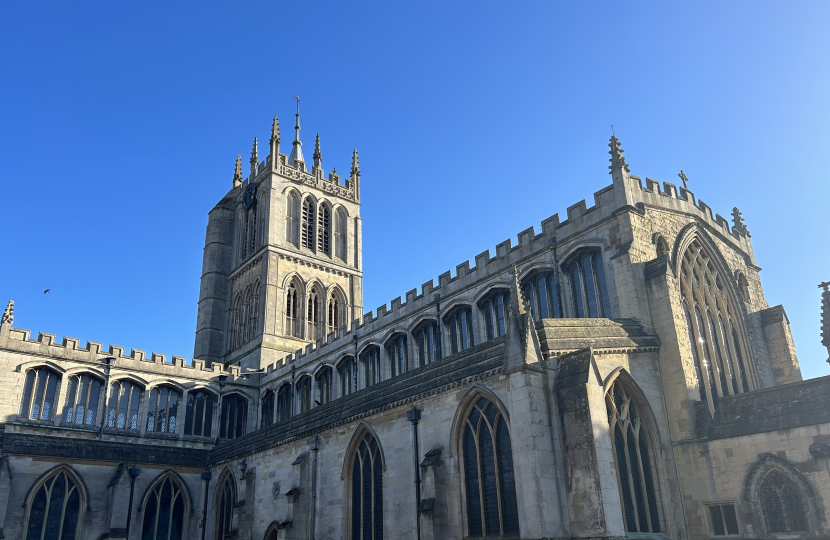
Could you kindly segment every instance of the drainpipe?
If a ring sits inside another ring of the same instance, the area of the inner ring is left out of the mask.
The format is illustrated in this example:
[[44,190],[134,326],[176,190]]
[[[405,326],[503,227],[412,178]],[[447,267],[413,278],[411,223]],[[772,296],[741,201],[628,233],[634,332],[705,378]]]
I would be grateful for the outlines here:
[[313,453],[312,468],[310,521],[310,529],[309,540],[315,540],[316,505],[317,496],[316,492],[317,474],[317,464],[319,445],[319,436],[315,436],[310,448]]
[[205,492],[203,512],[202,531],[202,540],[205,540],[206,534],[206,530],[207,526],[206,519],[208,507],[209,491],[209,484],[212,477],[212,472],[209,470],[202,473],[201,477],[205,482]]
[[421,497],[420,492],[420,483],[421,483],[419,467],[418,432],[417,426],[421,416],[421,412],[414,404],[412,409],[407,412],[407,418],[412,424],[413,447],[414,453],[414,472],[415,494],[416,498],[415,503],[415,512],[417,540],[420,540],[421,536],[419,513],[419,509]]
[[130,481],[130,492],[128,509],[128,513],[126,525],[126,530],[125,537],[129,540],[129,536],[131,521],[131,516],[132,512],[135,482],[140,473],[140,469],[134,465],[129,469]]

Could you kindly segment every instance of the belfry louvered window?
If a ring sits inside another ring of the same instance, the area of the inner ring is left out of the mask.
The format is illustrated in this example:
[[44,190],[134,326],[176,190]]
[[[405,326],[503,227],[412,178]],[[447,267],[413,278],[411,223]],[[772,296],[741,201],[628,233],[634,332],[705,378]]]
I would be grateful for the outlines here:
[[315,209],[314,202],[311,198],[307,198],[303,201],[302,210],[301,233],[301,247],[313,250],[315,242]]
[[286,217],[286,241],[295,246],[295,247],[299,247],[300,206],[299,198],[294,193],[290,193],[287,198]]
[[335,252],[336,256],[345,262],[347,257],[347,217],[345,211],[338,209],[335,214]]
[[406,336],[403,334],[398,334],[388,341],[385,348],[386,348],[390,369],[390,375],[393,377],[403,374],[406,370]]
[[82,496],[77,482],[64,469],[60,469],[48,477],[37,487],[31,500],[26,528],[25,540],[75,540],[77,537],[82,507]]
[[482,396],[476,401],[466,419],[463,431],[463,460],[468,531],[468,536],[495,536],[520,533],[510,437],[507,425],[497,406]]
[[320,405],[324,405],[332,401],[332,367],[323,367],[315,377],[317,384],[317,400]]
[[298,397],[299,413],[304,413],[311,409],[311,376],[304,376],[296,383],[297,395]]
[[550,272],[538,273],[523,280],[522,289],[523,295],[530,308],[532,318],[536,321],[548,318],[560,318],[563,316],[561,303],[561,294],[557,276],[557,272]]
[[708,250],[699,239],[694,239],[680,258],[680,285],[685,321],[697,378],[700,399],[711,402],[713,410],[719,397],[750,391],[749,367],[743,352],[745,348],[740,323],[741,318],[734,295],[729,289],[727,280],[732,278],[719,270]]
[[175,480],[173,475],[168,474],[155,484],[149,492],[144,509],[141,540],[182,540],[184,532],[184,517],[186,513],[186,505],[185,496],[181,485]]
[[179,404],[181,399],[181,395],[179,391],[171,387],[165,386],[161,386],[151,390],[148,405],[148,413],[146,431],[151,432],[176,434]]
[[764,521],[768,532],[775,533],[791,533],[809,531],[804,506],[804,501],[797,485],[787,476],[776,470],[772,470],[765,476],[760,485],[759,492]]
[[97,417],[102,385],[100,380],[87,374],[82,374],[69,377],[63,417],[63,422],[75,424],[81,426],[96,426]]
[[319,212],[318,227],[318,246],[317,248],[318,252],[323,253],[327,255],[331,255],[330,246],[330,239],[331,235],[330,224],[331,221],[330,216],[330,210],[327,205],[322,205]]
[[341,362],[338,368],[340,383],[341,396],[347,396],[356,390],[357,372],[357,366],[353,356],[346,356]]
[[277,395],[277,417],[278,421],[284,421],[290,419],[293,413],[293,395],[292,386],[289,384],[285,384],[279,388]]
[[[570,282],[572,301],[573,316],[579,318],[604,318],[611,317],[610,301],[606,284],[604,266],[600,251],[588,251],[577,255],[570,260],[566,267],[566,272]],[[556,282],[548,280],[548,286],[553,288]]]
[[285,313],[285,334],[289,336],[301,337],[301,324],[298,316],[300,312],[300,308],[298,304],[298,294],[297,289],[294,283],[291,283],[286,294]]
[[383,540],[383,511],[382,460],[378,443],[371,434],[367,433],[362,439],[352,459],[351,484],[351,540]]
[[110,394],[108,400],[107,423],[107,427],[119,429],[134,430],[138,430],[139,426],[138,419],[138,414],[141,396],[144,390],[134,382],[127,380],[122,380],[111,383]]
[[418,350],[418,358],[419,366],[423,366],[441,359],[441,355],[438,326],[437,321],[429,321],[419,326],[413,334],[417,344]]
[[454,310],[445,320],[445,325],[448,327],[452,354],[469,349],[474,346],[474,338],[472,316],[472,310],[468,305]]
[[361,354],[361,359],[363,368],[365,388],[371,386],[380,382],[381,371],[380,370],[380,351],[378,346],[370,346],[366,351]]
[[222,480],[217,491],[215,507],[215,515],[216,522],[214,536],[214,540],[225,540],[232,531],[233,519],[233,511],[236,501],[236,491],[233,478],[230,474],[226,474]]
[[261,398],[261,427],[266,427],[274,423],[275,403],[275,393],[269,389]]
[[203,391],[191,391],[187,393],[186,408],[186,414],[184,432],[185,435],[206,437],[212,436],[212,428],[214,405],[214,398],[213,394]]
[[48,421],[53,419],[55,401],[59,387],[60,379],[57,373],[47,368],[38,368],[27,371],[24,386],[19,414],[20,418]]
[[312,340],[317,340],[322,338],[322,314],[321,297],[316,289],[312,289],[308,296],[307,307],[307,328],[306,339]]
[[222,403],[220,421],[220,438],[231,439],[238,438],[245,434],[246,430],[247,416],[247,400],[238,394],[230,394],[222,397]]
[[498,290],[489,294],[486,298],[479,302],[480,309],[484,317],[487,336],[488,340],[504,335],[506,331],[507,310],[509,305],[509,291]]
[[626,531],[633,532],[657,533],[661,532],[656,475],[653,468],[650,435],[637,405],[622,385],[617,381],[606,395],[606,402],[620,494]]

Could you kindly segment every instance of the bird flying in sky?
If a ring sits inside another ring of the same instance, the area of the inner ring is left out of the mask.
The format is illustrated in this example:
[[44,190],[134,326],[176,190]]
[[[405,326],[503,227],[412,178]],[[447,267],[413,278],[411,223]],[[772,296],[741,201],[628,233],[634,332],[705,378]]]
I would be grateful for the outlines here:
[[49,293],[51,289],[47,289],[43,291],[43,294]]

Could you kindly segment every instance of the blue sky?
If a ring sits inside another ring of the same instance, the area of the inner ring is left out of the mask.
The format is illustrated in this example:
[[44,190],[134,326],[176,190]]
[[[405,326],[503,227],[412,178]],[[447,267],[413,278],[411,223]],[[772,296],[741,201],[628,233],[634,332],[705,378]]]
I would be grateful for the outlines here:
[[249,157],[253,136],[267,141],[272,115],[281,115],[284,139],[289,138],[294,94],[303,95],[303,139],[308,149],[319,131],[325,168],[347,172],[352,147],[361,152],[366,311],[373,309],[557,212],[564,217],[566,208],[609,184],[607,144],[613,122],[633,174],[673,182],[684,168],[693,193],[725,217],[737,205],[747,219],[768,302],[786,306],[805,377],[827,375],[826,352],[819,343],[819,282],[830,279],[827,150],[830,146],[830,2],[451,2],[256,2],[223,4],[204,2],[5,2],[0,9],[0,211],[3,229],[0,300],[15,299],[17,327],[173,355],[192,356],[206,212],[229,190],[236,154]]

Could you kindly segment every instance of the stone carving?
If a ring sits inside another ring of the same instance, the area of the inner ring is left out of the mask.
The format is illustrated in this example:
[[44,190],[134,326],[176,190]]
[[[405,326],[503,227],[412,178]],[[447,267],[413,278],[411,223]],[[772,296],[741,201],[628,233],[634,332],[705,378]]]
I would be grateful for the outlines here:
[[280,483],[281,482],[274,482],[272,489],[272,494],[275,500],[279,497],[281,488]]
[[14,319],[14,301],[10,300],[0,320],[0,325],[4,325],[12,326]]

